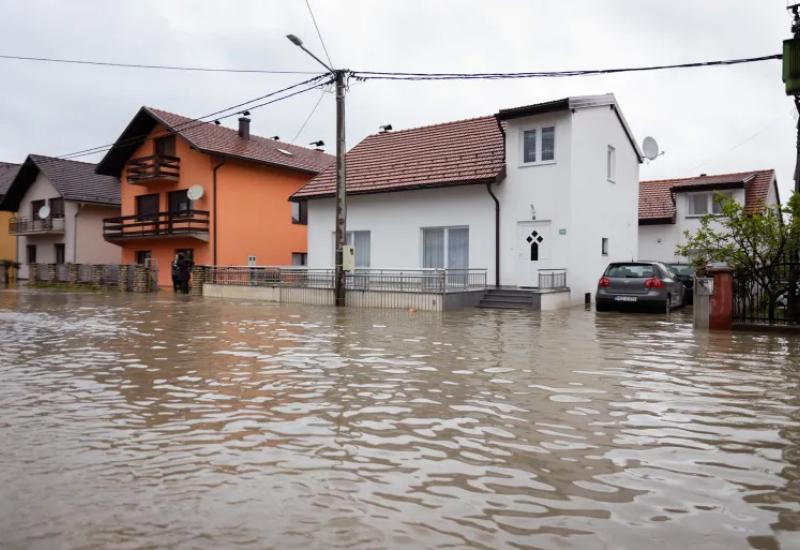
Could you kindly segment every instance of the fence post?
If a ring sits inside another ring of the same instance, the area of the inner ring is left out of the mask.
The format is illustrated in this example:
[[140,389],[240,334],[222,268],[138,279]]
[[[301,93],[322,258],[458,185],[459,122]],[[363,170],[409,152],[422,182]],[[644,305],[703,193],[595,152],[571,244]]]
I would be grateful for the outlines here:
[[117,286],[118,290],[123,291],[127,291],[128,272],[129,266],[125,264],[121,264],[118,266],[117,279]]
[[198,266],[196,265],[192,267],[190,286],[190,295],[195,296],[202,296],[203,292],[203,285],[205,280],[206,266]]
[[136,264],[138,265],[133,266],[134,271],[133,278],[133,292],[140,293],[148,292],[149,285],[147,269],[145,265]]
[[56,277],[56,264],[52,263],[48,263],[50,264],[47,264],[47,282],[55,282],[57,278]]
[[708,270],[714,281],[713,292],[710,299],[709,318],[708,325],[711,330],[729,330],[732,328],[733,314],[733,270],[729,268],[712,268]]
[[29,263],[28,266],[28,278],[30,282],[34,283],[38,282],[39,278],[39,270],[38,263]]
[[67,279],[69,283],[77,284],[79,281],[79,264],[71,263],[67,265],[68,273]]
[[92,264],[91,280],[91,284],[96,285],[102,285],[103,267],[104,266],[96,264]]

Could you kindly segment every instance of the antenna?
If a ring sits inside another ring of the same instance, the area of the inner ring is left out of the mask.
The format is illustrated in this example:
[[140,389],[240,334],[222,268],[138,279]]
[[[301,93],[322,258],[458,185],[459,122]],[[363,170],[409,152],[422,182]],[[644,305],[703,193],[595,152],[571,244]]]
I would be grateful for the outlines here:
[[659,146],[656,140],[652,136],[648,136],[643,139],[642,150],[644,155],[648,160],[653,161],[659,156],[663,154],[660,150]]
[[203,197],[204,193],[204,189],[201,185],[195,184],[190,187],[187,191],[187,198],[193,201],[198,200]]

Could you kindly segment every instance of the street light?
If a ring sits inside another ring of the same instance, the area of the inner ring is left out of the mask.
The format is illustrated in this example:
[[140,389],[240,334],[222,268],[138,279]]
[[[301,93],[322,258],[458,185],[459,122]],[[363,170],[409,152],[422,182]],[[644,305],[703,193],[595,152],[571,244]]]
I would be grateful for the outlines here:
[[336,190],[335,196],[336,210],[335,243],[335,269],[334,290],[336,306],[345,306],[345,284],[343,264],[343,250],[346,245],[346,185],[345,148],[345,75],[350,71],[339,69],[334,69],[325,63],[305,47],[302,40],[294,34],[287,34],[287,39],[301,49],[324,67],[335,76],[336,94]]

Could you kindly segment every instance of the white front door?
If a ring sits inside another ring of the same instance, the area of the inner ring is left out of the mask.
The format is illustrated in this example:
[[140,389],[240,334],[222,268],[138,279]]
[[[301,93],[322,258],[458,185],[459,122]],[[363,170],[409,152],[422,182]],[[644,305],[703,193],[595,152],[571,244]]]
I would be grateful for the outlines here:
[[551,269],[552,247],[554,243],[552,238],[550,221],[527,221],[518,223],[516,247],[518,259],[517,263],[518,285],[524,287],[538,287],[538,273],[540,269]]

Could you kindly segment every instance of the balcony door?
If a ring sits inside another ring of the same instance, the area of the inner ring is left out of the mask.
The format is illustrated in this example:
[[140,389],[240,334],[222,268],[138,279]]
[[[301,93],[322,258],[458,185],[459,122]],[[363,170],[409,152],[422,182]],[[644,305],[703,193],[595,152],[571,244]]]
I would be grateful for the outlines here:
[[169,136],[161,137],[154,140],[155,155],[159,157],[174,157],[176,153],[176,140],[174,134]]
[[151,194],[149,195],[141,195],[136,197],[136,215],[138,220],[149,220],[158,218],[159,208],[159,194]]
[[171,217],[185,217],[189,215],[192,207],[192,202],[188,197],[187,190],[181,190],[177,191],[169,192],[169,212]]

